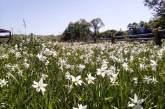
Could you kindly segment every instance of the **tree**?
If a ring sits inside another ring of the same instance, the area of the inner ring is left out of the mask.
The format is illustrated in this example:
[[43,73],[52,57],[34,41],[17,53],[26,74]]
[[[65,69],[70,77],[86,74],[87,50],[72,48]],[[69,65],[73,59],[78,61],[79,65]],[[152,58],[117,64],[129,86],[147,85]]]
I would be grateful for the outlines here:
[[151,9],[153,9],[156,13],[155,12],[156,16],[160,17],[165,16],[165,0],[145,0],[144,2],[145,6],[147,6]]
[[107,30],[105,31],[101,33],[100,32],[100,37],[109,38],[113,36],[117,31],[115,30]]
[[91,21],[91,25],[93,29],[94,33],[93,38],[94,36],[94,42],[96,42],[97,35],[99,34],[99,29],[104,26],[104,25],[103,21],[99,18],[96,18]]
[[155,12],[155,15],[156,19],[152,20],[152,26],[153,24],[154,28],[156,28],[160,27],[165,28],[165,0],[146,0],[144,1],[145,5],[146,6],[147,6]]
[[79,40],[83,41],[87,40],[87,39],[91,32],[90,29],[90,23],[89,23],[84,19],[80,19],[80,20],[74,23],[70,23],[66,29],[65,30],[63,34],[63,39],[64,41],[73,40]]

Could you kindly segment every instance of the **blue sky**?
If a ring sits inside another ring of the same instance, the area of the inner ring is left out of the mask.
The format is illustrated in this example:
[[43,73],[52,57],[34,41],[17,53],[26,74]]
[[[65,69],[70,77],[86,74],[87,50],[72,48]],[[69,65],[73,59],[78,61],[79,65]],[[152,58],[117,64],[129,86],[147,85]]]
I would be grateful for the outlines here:
[[73,22],[79,20],[80,18],[84,18],[88,21],[90,21],[94,18],[98,17],[102,19],[105,25],[102,29],[102,31],[104,30],[111,29],[115,29],[119,30],[120,28],[124,30],[125,30],[128,24],[129,23],[134,22],[138,22],[142,20],[144,21],[148,21],[153,17],[150,10],[149,11],[148,7],[145,7],[143,3],[144,0],[1,0],[0,3],[0,28],[3,28],[11,30],[12,27],[14,31],[14,33],[24,33],[23,19],[25,20],[27,27],[27,33],[42,34],[42,35],[47,34],[59,34],[63,32],[69,23],[69,22]]

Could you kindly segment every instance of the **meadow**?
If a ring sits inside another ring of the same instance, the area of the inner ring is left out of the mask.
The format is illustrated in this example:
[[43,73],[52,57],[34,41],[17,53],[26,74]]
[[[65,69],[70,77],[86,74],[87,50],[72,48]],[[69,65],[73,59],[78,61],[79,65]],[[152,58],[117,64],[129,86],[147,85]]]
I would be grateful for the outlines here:
[[5,109],[165,109],[165,47],[163,42],[162,47],[155,46],[152,42],[145,43],[133,42],[118,42],[115,44],[111,44],[110,42],[94,43],[75,42],[73,43],[46,41],[41,41],[36,38],[25,38],[20,42],[15,41],[13,44],[1,44],[0,47],[0,108]]

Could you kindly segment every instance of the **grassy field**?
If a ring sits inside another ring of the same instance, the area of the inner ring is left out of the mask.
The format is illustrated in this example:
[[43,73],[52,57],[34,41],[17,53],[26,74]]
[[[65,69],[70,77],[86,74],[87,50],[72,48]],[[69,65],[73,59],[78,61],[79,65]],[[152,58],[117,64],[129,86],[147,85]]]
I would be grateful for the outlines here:
[[76,43],[69,43],[42,41],[36,38],[24,38],[18,41],[15,40],[9,45],[4,44],[0,45],[0,108],[5,109],[144,109],[165,109],[165,46],[160,47],[154,46],[153,42],[143,43],[137,43],[119,42],[115,44],[107,43],[106,42],[94,44],[86,44],[82,42]]

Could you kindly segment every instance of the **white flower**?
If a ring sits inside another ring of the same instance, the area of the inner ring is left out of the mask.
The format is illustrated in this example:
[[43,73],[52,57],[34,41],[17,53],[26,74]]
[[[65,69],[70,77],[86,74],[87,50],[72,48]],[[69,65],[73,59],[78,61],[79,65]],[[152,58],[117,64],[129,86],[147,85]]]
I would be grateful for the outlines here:
[[109,75],[110,80],[113,85],[117,84],[117,81],[116,83],[118,76],[119,73],[111,73],[113,74]]
[[1,103],[0,106],[2,109],[6,109],[7,108],[6,105],[8,104],[4,103]]
[[128,102],[128,107],[132,107],[134,109],[143,109],[142,105],[141,105],[144,101],[144,99],[142,99],[138,100],[138,96],[135,94],[134,93],[134,98],[132,98],[128,97],[130,98],[130,102]]
[[133,80],[134,84],[138,84],[138,79],[139,78],[135,77],[131,80]]
[[122,65],[123,69],[124,68],[127,72],[129,68],[128,63],[124,62]]
[[38,59],[43,62],[46,61],[46,56],[44,56],[41,54],[37,54]]
[[78,66],[81,73],[85,68],[85,65],[81,64]]
[[146,65],[141,63],[140,65],[140,69],[143,70],[146,68]]
[[153,60],[150,60],[151,63],[150,64],[153,71],[156,71],[157,67],[157,62]]
[[97,69],[97,73],[96,71],[97,75],[103,76],[101,77],[105,77],[106,74],[105,69],[104,69],[100,68],[102,69]]
[[150,84],[151,76],[145,76],[143,79],[144,83]]
[[48,76],[49,75],[43,74],[41,75],[41,79],[45,80]]
[[84,105],[80,104],[78,104],[78,108],[74,107],[72,108],[75,109],[87,109],[87,105],[82,106]]
[[16,52],[15,54],[16,58],[20,58],[21,57],[21,53],[20,52]]
[[92,84],[90,83],[94,84],[94,82],[92,82],[96,79],[92,76],[90,75],[92,74],[88,74],[86,80],[88,83],[88,84]]
[[24,66],[27,70],[30,66],[31,65],[25,62],[24,65]]
[[72,81],[76,86],[78,85],[82,85],[83,81],[81,80],[81,76],[80,75],[76,77],[72,76],[71,75]]
[[149,84],[154,83],[152,84],[156,84],[158,82],[155,77],[150,78],[152,77],[150,76],[146,76],[143,78],[143,82]]
[[72,79],[72,75],[68,72],[66,72],[65,77],[67,80],[71,80]]
[[158,82],[154,76],[151,80],[152,83],[155,84]]
[[41,91],[44,96],[45,88],[45,87],[48,85],[43,83],[43,79],[41,78],[39,82],[33,81],[33,83],[32,87],[36,89],[37,92],[40,92]]
[[45,65],[48,66],[49,62],[50,61],[46,60]]
[[51,51],[47,48],[43,51],[43,55],[44,54],[47,56],[51,56],[52,55],[52,51]]
[[1,80],[0,78],[0,87],[2,87],[6,85],[7,85],[8,81],[7,81],[4,79]]

